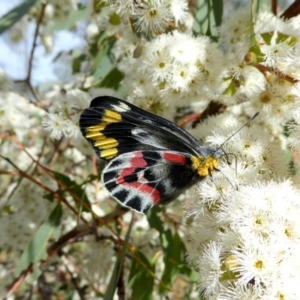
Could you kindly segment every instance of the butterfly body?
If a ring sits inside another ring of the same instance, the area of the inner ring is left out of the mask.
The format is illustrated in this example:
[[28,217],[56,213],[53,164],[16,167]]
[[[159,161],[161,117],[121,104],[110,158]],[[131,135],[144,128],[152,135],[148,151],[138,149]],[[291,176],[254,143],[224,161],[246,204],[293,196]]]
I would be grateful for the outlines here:
[[95,98],[91,103],[90,107],[84,110],[80,118],[80,127],[83,135],[93,147],[100,158],[108,163],[102,173],[102,182],[114,198],[121,204],[142,213],[146,212],[154,205],[168,203],[194,184],[209,175],[217,168],[219,158],[224,154],[223,150],[214,147],[204,146],[187,132],[169,121],[139,108],[122,100],[112,97],[105,96]]

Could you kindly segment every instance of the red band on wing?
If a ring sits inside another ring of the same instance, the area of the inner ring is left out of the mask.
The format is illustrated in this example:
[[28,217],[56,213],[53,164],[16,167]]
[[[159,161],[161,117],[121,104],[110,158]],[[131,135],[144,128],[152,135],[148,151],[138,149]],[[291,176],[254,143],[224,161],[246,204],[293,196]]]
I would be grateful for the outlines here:
[[137,189],[142,193],[147,194],[152,198],[152,203],[155,204],[161,199],[160,194],[158,190],[148,185],[139,183],[138,182],[134,182],[129,184],[130,187]]
[[120,172],[119,176],[116,181],[118,185],[119,184],[125,186],[129,186],[130,188],[138,190],[138,191],[147,195],[150,196],[153,205],[159,202],[161,198],[160,193],[158,190],[145,183],[137,182],[132,182],[130,183],[126,182],[125,178],[123,177],[134,174],[135,170],[138,168],[144,168],[148,165],[146,161],[143,157],[143,153],[141,152],[136,152],[129,162],[129,167],[125,168]]
[[167,161],[171,163],[178,164],[186,164],[186,157],[182,156],[183,155],[172,153],[166,152],[163,154],[163,158]]
[[145,161],[143,157],[143,153],[141,152],[136,152],[134,156],[131,160],[130,162],[133,167],[140,168],[145,167],[147,166],[147,162]]
[[126,182],[123,176],[119,176],[116,180],[117,184],[122,184],[126,183]]
[[143,168],[147,166],[147,162],[144,160],[142,152],[136,152],[129,162],[130,167],[123,169],[119,176],[118,180],[125,176],[133,174],[136,168]]

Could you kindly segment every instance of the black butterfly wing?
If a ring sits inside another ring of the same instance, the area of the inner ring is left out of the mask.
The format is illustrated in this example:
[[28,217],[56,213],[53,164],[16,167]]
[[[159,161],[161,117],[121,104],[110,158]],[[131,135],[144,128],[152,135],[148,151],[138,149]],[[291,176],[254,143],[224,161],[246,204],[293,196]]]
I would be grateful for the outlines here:
[[172,151],[163,151],[165,150],[155,151],[136,151],[122,154],[111,160],[104,169],[102,175],[102,180],[109,193],[122,205],[135,210],[141,213],[146,213],[152,207],[157,204],[165,204],[171,201],[197,181],[201,179],[192,167],[191,158],[189,154]]
[[171,201],[196,182],[201,180],[215,170],[218,164],[217,159],[224,154],[222,150],[215,147],[203,146],[188,133],[170,121],[143,110],[122,100],[112,97],[106,96],[95,98],[88,109],[85,109],[80,117],[80,128],[82,133],[92,146],[100,157],[108,162],[102,173],[102,181],[109,192],[120,204],[142,213],[146,212],[155,204],[165,204]]
[[81,115],[80,120],[80,129],[85,137],[94,148],[99,157],[108,161],[118,155],[134,151],[140,151],[170,149],[181,152],[197,155],[197,151],[203,147],[197,140],[188,133],[173,123],[165,119],[141,109],[120,99],[107,96],[94,98],[89,108],[85,109]]

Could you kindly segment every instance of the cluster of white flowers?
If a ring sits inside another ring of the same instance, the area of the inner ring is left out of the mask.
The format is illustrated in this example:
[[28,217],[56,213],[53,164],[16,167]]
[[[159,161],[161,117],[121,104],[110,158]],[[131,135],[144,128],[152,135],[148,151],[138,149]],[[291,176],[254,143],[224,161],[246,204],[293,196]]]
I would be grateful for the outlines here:
[[151,41],[147,42],[144,46],[141,56],[136,59],[127,59],[119,63],[119,68],[127,73],[123,82],[128,91],[129,100],[139,103],[161,100],[160,101],[171,107],[177,104],[187,104],[193,101],[203,101],[214,98],[224,92],[227,85],[223,85],[222,70],[222,66],[225,71],[221,52],[216,47],[207,37],[194,37],[190,34],[174,31],[169,34],[163,34]]
[[[288,169],[279,141],[272,141],[268,132],[263,130],[259,125],[252,123],[250,128],[244,128],[242,132],[232,137],[224,147],[229,156],[232,152],[235,156],[230,167],[226,162],[220,166],[222,172],[214,173],[212,178],[200,183],[192,195],[190,205],[186,207],[189,217],[193,216],[194,220],[190,236],[192,243],[189,253],[189,257],[199,271],[200,287],[208,299],[270,299],[273,294],[280,293],[290,285],[290,280],[278,270],[282,267],[286,269],[292,258],[296,263],[297,257],[291,258],[291,245],[285,241],[291,234],[286,230],[290,225],[292,233],[291,242],[296,249],[300,246],[297,228],[300,224],[293,216],[290,220],[288,211],[293,210],[298,214],[300,191],[284,178],[288,177]],[[236,128],[240,127],[239,121],[226,127],[226,118],[220,116],[217,123],[225,128],[217,129],[214,135],[206,139],[213,144],[221,144],[225,137]],[[264,260],[263,264],[268,264],[268,270],[263,269],[258,259],[259,255],[264,255],[268,258],[273,250],[272,258],[278,256],[278,260],[269,262]],[[281,247],[280,250],[275,248],[274,244]],[[282,285],[277,290],[279,281]],[[261,287],[267,285],[267,290]],[[288,297],[286,299],[297,299]],[[247,298],[248,293],[251,297]]]
[[78,122],[80,113],[82,109],[86,108],[89,104],[89,95],[79,90],[72,90],[60,92],[54,91],[47,95],[52,101],[52,105],[50,107],[49,112],[46,116],[43,121],[43,125],[46,131],[50,132],[50,135],[52,138],[59,139],[64,136],[69,137],[75,136],[76,138],[79,131],[79,126]]
[[[269,182],[256,183],[240,186],[238,191],[233,192],[229,195],[223,194],[221,200],[199,205],[202,207],[202,212],[195,216],[194,229],[191,234],[193,242],[190,253],[190,258],[199,270],[199,276],[201,281],[200,288],[208,299],[297,299],[299,295],[296,283],[300,278],[299,272],[300,260],[297,254],[300,246],[299,240],[300,236],[299,208],[300,191],[294,187],[290,181],[267,181]],[[211,197],[210,189],[207,185],[207,194]],[[208,198],[202,190],[201,196],[206,199]],[[218,180],[215,184],[220,187]]]
[[125,19],[125,18],[133,20],[134,25],[138,31],[148,33],[162,33],[173,22],[176,27],[179,23],[183,23],[188,14],[188,1],[184,0],[148,0],[144,1],[136,0],[106,0],[108,7],[103,10],[100,20],[101,28],[108,30],[108,34],[113,34],[122,29],[121,19]]
[[[40,30],[39,34],[42,42],[45,48],[47,53],[49,53],[52,51],[54,44],[53,32],[53,28],[56,24],[64,21],[71,16],[74,12],[78,10],[78,6],[81,1],[75,0],[70,0],[62,1],[56,0],[47,1],[43,14],[43,18],[41,20],[41,24],[44,25]],[[42,6],[36,5],[31,8],[29,14],[29,18],[33,18],[37,20],[40,18]]]
[[[27,152],[37,160],[41,150],[43,140],[38,138],[43,131],[40,125],[45,114],[44,110],[29,102],[30,101],[17,93],[11,91],[13,85],[11,81],[7,79],[6,75],[1,72],[2,77],[0,97],[0,131],[2,136],[1,143],[1,155],[12,162],[18,168],[23,171],[31,172],[33,161],[23,150],[19,148],[20,144],[24,145]],[[0,206],[1,210],[0,219],[0,233],[1,245],[18,251],[23,250],[31,239],[33,234],[41,223],[48,216],[54,204],[43,199],[44,191],[28,180],[24,178],[18,182],[10,181],[8,176],[1,175],[1,189]],[[6,160],[1,158],[0,163],[1,170],[16,172],[17,170],[10,164]],[[42,181],[46,185],[50,185],[49,180],[36,176],[35,178]]]
[[[53,30],[56,24],[64,22],[68,18],[75,12],[78,10],[78,5],[80,5],[80,0],[67,0],[63,1],[57,0],[50,0],[44,3],[45,7],[44,8],[40,5],[33,5],[30,10],[26,18],[23,18],[12,27],[9,29],[8,33],[11,41],[15,43],[21,41],[29,33],[28,28],[30,28],[30,24],[33,18],[36,22],[38,19],[42,26],[40,26],[39,35],[47,53],[49,53],[53,50],[54,42]],[[43,18],[39,20],[41,13],[43,16]],[[42,8],[44,9],[43,13],[42,13]]]
[[[229,167],[226,162],[220,166],[221,172],[214,173],[212,178],[200,183],[192,193],[191,200],[186,206],[187,216],[194,217],[190,234],[189,260],[199,272],[200,290],[207,299],[298,299],[300,295],[296,285],[300,278],[300,260],[298,254],[300,243],[300,230],[299,213],[300,203],[299,164],[296,160],[292,170],[288,163],[291,158],[289,147],[293,150],[294,161],[299,157],[299,119],[300,93],[298,80],[300,72],[291,66],[299,65],[300,33],[299,17],[285,22],[269,14],[263,13],[258,17],[256,25],[256,38],[259,42],[257,48],[249,49],[256,62],[247,64],[247,35],[244,34],[248,24],[242,17],[225,23],[221,26],[222,44],[226,50],[224,54],[228,59],[228,73],[232,75],[227,91],[231,92],[216,99],[228,107],[226,113],[215,117],[211,117],[191,131],[195,136],[213,145],[220,145],[257,111],[261,114],[247,127],[230,139],[223,147],[232,162]],[[245,62],[233,60],[236,52],[236,57],[245,58]],[[289,123],[289,138],[285,132],[285,125]]]
[[[26,143],[27,150],[35,157],[38,153],[38,148],[43,141],[37,141],[36,136],[39,136],[40,130],[41,132],[39,125],[45,113],[43,109],[37,107],[31,103],[25,98],[16,93],[9,90],[12,86],[10,81],[5,83],[3,80],[2,85],[3,90],[0,93],[0,131],[2,136],[1,143],[1,155],[11,160],[22,170],[26,170],[33,161],[18,148],[18,143]],[[13,170],[12,166],[7,163],[4,159],[0,159],[0,167],[6,170]],[[7,183],[4,179],[1,188],[3,192]],[[12,136],[16,138],[14,140],[10,138]]]
[[[176,105],[182,105],[197,102],[208,103],[212,100],[218,101],[227,106],[237,105],[244,103],[240,108],[245,110],[249,116],[259,110],[262,118],[275,134],[281,131],[281,124],[288,121],[290,117],[288,113],[297,107],[296,103],[299,96],[299,85],[288,78],[298,79],[299,49],[299,41],[300,35],[298,18],[285,22],[270,14],[264,13],[259,15],[255,28],[257,28],[255,37],[257,41],[257,47],[251,47],[249,35],[250,21],[246,16],[248,12],[242,11],[236,13],[236,17],[224,22],[219,30],[221,35],[218,44],[212,42],[205,37],[193,37],[188,29],[184,32],[173,31],[167,34],[163,34],[141,45],[134,34],[125,32],[117,42],[114,50],[116,56],[119,60],[118,67],[125,75],[124,82],[129,100],[145,107],[151,107],[152,102],[159,102],[168,107],[168,113],[163,111],[164,116],[172,116]],[[135,57],[136,49],[141,48],[139,56]],[[271,49],[280,47],[282,54]]]
[[42,123],[44,130],[48,132],[52,138],[57,139],[64,137],[71,138],[74,145],[84,154],[90,154],[92,152],[90,147],[80,132],[79,123],[79,118],[82,111],[89,106],[90,102],[93,97],[104,95],[115,95],[114,91],[110,89],[94,89],[89,91],[89,94],[78,89],[72,89],[69,86],[67,90],[58,90],[56,89],[46,94],[46,98],[51,101],[49,111],[45,116]]
[[[3,134],[6,130],[16,135],[18,139],[23,140],[27,135],[27,137],[31,134],[35,134],[38,130],[36,126],[40,122],[40,118],[44,116],[45,112],[41,109],[32,104],[25,98],[14,92],[0,92],[0,104],[1,108],[0,121],[0,130]],[[29,129],[32,129],[32,132],[29,132]]]

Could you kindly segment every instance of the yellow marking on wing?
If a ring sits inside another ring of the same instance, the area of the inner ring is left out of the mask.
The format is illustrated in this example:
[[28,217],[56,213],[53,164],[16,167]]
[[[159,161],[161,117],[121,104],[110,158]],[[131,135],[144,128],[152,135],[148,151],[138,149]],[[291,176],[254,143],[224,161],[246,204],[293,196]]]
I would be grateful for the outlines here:
[[91,139],[96,140],[106,138],[105,135],[100,132],[89,132],[91,133],[86,133],[85,137],[89,139]]
[[110,149],[104,150],[100,152],[100,156],[101,158],[110,159],[114,158],[117,154],[118,153],[118,149],[116,148],[112,148]]
[[114,148],[118,146],[119,144],[116,139],[112,138],[107,138],[103,139],[100,140],[96,141],[95,140],[94,146],[99,148],[102,149]]
[[102,118],[103,123],[104,122],[111,123],[116,123],[121,121],[122,119],[121,113],[120,115],[119,113],[109,110],[104,110],[104,114]]
[[118,123],[119,121],[113,118],[108,117],[104,116],[102,117],[102,121],[107,123],[107,125],[111,124],[112,123]]
[[103,131],[108,124],[106,123],[99,123],[99,124],[87,127],[86,130],[86,132],[96,132]]
[[192,156],[191,161],[192,159],[192,168],[196,170],[197,170],[198,174],[203,177],[210,175],[212,171],[216,170],[216,169],[218,165],[218,160],[214,157],[210,156],[206,157],[198,156],[200,157]]
[[106,136],[101,132],[105,130],[105,129],[108,124],[106,123],[99,123],[99,124],[91,126],[86,128],[85,137],[92,140],[98,140],[106,138]]

